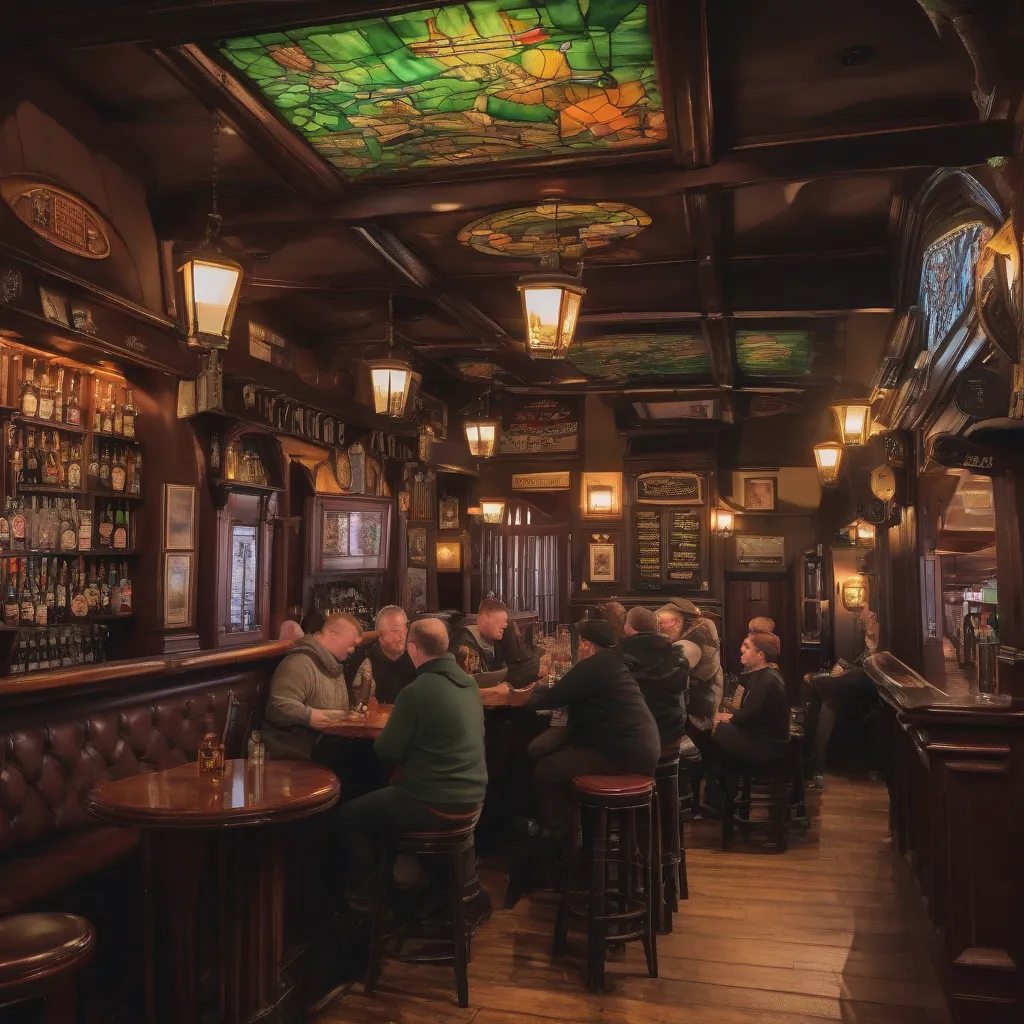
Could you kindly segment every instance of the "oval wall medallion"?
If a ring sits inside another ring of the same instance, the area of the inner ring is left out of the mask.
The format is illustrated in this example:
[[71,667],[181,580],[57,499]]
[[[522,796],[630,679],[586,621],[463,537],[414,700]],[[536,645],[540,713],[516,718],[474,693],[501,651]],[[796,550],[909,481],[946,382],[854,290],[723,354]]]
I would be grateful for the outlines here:
[[0,194],[17,217],[36,234],[52,245],[79,256],[92,259],[103,259],[110,255],[109,232],[101,215],[83,200],[65,189],[16,174],[0,180]]

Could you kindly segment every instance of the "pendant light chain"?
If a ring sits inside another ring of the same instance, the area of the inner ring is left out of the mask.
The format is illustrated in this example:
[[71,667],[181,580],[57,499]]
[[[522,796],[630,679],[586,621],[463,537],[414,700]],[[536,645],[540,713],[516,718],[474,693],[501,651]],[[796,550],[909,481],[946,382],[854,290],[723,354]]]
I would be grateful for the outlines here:
[[[220,153],[220,138],[222,131],[222,115],[220,107],[216,106],[214,110],[214,128],[212,152],[211,191],[211,211],[208,217],[207,239],[218,236],[222,223],[222,218],[219,213],[219,175]],[[226,75],[222,72],[221,79],[221,87],[222,93],[226,87]]]

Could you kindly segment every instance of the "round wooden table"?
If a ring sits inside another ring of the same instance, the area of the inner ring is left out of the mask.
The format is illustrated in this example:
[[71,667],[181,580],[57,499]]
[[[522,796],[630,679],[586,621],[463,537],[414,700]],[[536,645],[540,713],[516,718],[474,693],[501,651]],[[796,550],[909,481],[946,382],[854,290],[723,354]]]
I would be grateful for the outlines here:
[[96,818],[142,829],[145,880],[144,915],[147,1008],[150,1020],[194,1024],[211,1008],[223,1021],[244,1022],[269,1014],[288,994],[281,975],[283,948],[283,868],[282,825],[320,813],[338,802],[341,784],[331,771],[304,761],[271,761],[254,768],[241,759],[228,761],[223,775],[200,775],[195,762],[155,774],[142,774],[102,784],[89,794],[86,806]]

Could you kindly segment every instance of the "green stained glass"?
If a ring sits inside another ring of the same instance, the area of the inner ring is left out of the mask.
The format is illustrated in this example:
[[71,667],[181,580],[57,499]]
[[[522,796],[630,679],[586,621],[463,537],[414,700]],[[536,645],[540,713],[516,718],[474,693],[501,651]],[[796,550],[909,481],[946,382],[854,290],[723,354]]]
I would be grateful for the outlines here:
[[803,375],[810,371],[813,354],[812,333],[805,331],[780,331],[772,334],[749,331],[738,331],[736,335],[737,360],[740,371],[747,375],[765,377],[786,377]]
[[549,0],[530,4],[519,0],[468,0],[464,3],[342,23],[226,40],[219,45],[224,58],[246,76],[323,157],[352,179],[406,169],[580,155],[665,145],[668,133],[656,78],[645,3],[634,0]]
[[582,374],[603,380],[620,381],[677,377],[708,377],[711,372],[710,360],[702,337],[698,334],[618,335],[578,342],[569,349],[568,359]]

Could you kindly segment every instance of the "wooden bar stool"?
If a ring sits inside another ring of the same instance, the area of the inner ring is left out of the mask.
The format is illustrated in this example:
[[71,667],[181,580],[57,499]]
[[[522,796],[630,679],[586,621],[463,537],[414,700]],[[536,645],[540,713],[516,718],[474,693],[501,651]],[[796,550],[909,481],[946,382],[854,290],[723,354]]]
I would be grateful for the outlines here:
[[78,916],[64,913],[27,913],[0,919],[0,1008],[38,998],[46,1001],[41,1024],[72,1024],[76,1018],[76,975],[92,958],[95,945],[95,932],[90,922]]
[[[570,858],[556,924],[554,950],[556,957],[565,953],[570,916],[587,919],[587,985],[591,991],[604,992],[606,944],[642,940],[650,976],[658,976],[655,923],[656,879],[652,861],[654,781],[649,777],[625,775],[621,776],[577,776],[573,781],[577,813],[570,835],[579,839],[582,813],[589,810],[593,822],[584,822],[582,843]],[[589,887],[579,885],[589,872]]]
[[654,774],[657,829],[655,877],[659,884],[657,907],[658,928],[664,935],[672,932],[672,914],[678,911],[678,900],[688,898],[685,855],[680,822],[679,757],[678,747],[670,747],[663,750]]
[[[731,774],[725,779],[725,803],[722,824],[722,849],[729,849],[737,823],[746,840],[753,830],[766,832],[768,839],[781,854],[787,850],[790,812],[791,767],[788,755],[784,752],[781,757],[736,776]],[[766,818],[756,818],[754,812],[759,809],[766,811]]]
[[[463,890],[464,886],[463,858],[474,850],[474,834],[478,814],[474,814],[465,825],[447,830],[423,832],[401,831],[395,834],[386,845],[381,858],[376,885],[369,963],[364,988],[366,994],[372,994],[379,979],[384,959],[413,963],[451,964],[454,968],[459,1007],[468,1007],[468,964],[470,957],[470,934],[467,924]],[[451,907],[452,919],[450,936],[440,935],[436,929],[398,918],[388,919],[388,901],[395,861],[399,854],[438,858],[445,864],[451,889]],[[428,949],[418,952],[404,953],[404,945],[407,940],[429,943]]]

